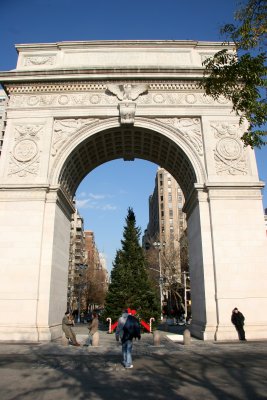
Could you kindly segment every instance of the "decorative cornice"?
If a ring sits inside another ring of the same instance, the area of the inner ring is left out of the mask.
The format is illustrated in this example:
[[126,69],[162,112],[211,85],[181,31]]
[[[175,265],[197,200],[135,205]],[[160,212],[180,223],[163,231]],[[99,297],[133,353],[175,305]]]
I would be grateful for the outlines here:
[[215,47],[221,48],[223,44],[226,47],[232,48],[234,44],[230,42],[227,47],[223,42],[206,41],[188,40],[99,40],[95,41],[69,41],[49,43],[41,43],[19,44],[14,45],[18,51],[48,51],[57,50],[65,48],[73,48],[77,49],[79,48],[86,49],[84,48],[107,47],[111,48],[114,47],[127,47],[148,48],[155,47],[155,48],[164,46],[165,48],[168,47],[172,48],[189,47],[195,48],[196,47],[205,48],[210,46]]
[[[9,94],[16,94],[39,93],[53,93],[64,92],[74,92],[78,91],[87,92],[85,91],[107,90],[109,84],[102,81],[97,82],[79,81],[80,82],[64,81],[66,82],[53,83],[55,82],[41,83],[11,83],[6,85],[6,89]],[[148,89],[157,91],[160,90],[172,91],[189,90],[187,91],[195,90],[199,90],[199,85],[198,81],[188,81],[172,82],[174,81],[166,82],[156,81],[148,83]],[[140,81],[131,81],[131,84],[140,84]],[[121,84],[123,81],[117,81],[113,84]]]

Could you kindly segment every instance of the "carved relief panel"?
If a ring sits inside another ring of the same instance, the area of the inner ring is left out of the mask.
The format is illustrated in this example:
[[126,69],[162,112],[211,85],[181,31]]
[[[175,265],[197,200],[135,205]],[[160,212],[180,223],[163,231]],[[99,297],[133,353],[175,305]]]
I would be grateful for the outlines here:
[[232,123],[228,122],[216,121],[211,123],[211,127],[213,131],[214,136],[217,140],[216,141],[216,146],[214,150],[214,156],[216,171],[218,175],[248,175],[248,168],[246,154],[246,150],[240,138],[243,132],[240,128],[239,124]]
[[39,141],[42,134],[44,125],[40,124],[17,124],[14,128],[14,145],[12,150],[10,153],[8,173],[9,176],[17,176],[21,178],[25,177],[29,175],[38,175],[39,170],[40,158],[40,154]]
[[77,118],[75,119],[69,119],[55,120],[54,123],[52,141],[52,147],[51,154],[54,158],[58,151],[65,143],[69,142],[75,138],[82,127],[92,124],[99,120],[95,118]]
[[189,144],[191,144],[197,153],[201,156],[203,155],[203,145],[202,134],[201,123],[200,118],[157,118],[156,120],[162,123],[170,126],[179,132]]

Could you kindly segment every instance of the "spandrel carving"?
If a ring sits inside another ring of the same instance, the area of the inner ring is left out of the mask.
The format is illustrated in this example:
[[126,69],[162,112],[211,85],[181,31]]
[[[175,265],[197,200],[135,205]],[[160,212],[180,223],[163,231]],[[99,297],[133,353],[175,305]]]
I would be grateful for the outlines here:
[[80,119],[73,119],[55,120],[54,125],[52,144],[52,151],[51,153],[54,157],[57,153],[59,148],[68,141],[72,138],[75,137],[80,128],[86,125],[92,124],[93,123],[97,121],[97,119],[90,118],[86,119],[78,118]]
[[203,155],[203,146],[201,126],[199,118],[158,118],[157,120],[164,124],[170,125],[176,130],[178,130],[189,143],[191,143],[199,155]]

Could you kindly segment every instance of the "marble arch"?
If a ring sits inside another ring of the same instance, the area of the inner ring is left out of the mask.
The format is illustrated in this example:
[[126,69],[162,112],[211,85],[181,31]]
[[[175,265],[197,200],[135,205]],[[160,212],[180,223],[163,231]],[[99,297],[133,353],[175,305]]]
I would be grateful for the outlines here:
[[231,104],[222,97],[216,101],[205,96],[199,85],[203,72],[202,61],[222,47],[221,43],[186,41],[100,41],[96,42],[71,42],[17,45],[18,62],[15,70],[0,73],[0,80],[9,98],[6,113],[0,162],[0,266],[1,276],[0,287],[1,299],[0,340],[50,340],[61,335],[61,320],[66,304],[67,274],[70,217],[73,211],[72,198],[78,185],[85,175],[102,163],[118,158],[128,161],[141,158],[157,163],[166,168],[180,183],[186,198],[185,211],[187,215],[189,235],[193,322],[191,329],[193,334],[204,340],[226,340],[236,338],[236,333],[230,321],[231,309],[237,305],[246,315],[246,331],[248,339],[267,338],[267,322],[265,313],[255,312],[267,309],[267,251],[261,193],[263,184],[259,179],[253,150],[242,146],[240,138],[245,127],[240,127],[237,119],[231,112]]

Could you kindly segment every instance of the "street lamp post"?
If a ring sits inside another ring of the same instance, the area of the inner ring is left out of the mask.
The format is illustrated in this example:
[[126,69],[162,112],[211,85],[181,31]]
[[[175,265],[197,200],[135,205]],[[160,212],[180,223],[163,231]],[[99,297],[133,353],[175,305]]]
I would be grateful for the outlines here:
[[81,285],[80,283],[78,290],[78,310],[77,323],[80,323],[81,306]]
[[162,245],[160,242],[155,242],[154,241],[153,246],[158,249],[158,255],[159,273],[159,280],[160,296],[161,314],[161,321],[163,318],[162,312],[163,302],[163,278],[162,274],[161,259],[160,253]]
[[185,314],[184,312],[185,317],[185,321],[187,320],[187,316],[188,312],[187,307],[187,291],[191,289],[187,289],[187,277],[189,277],[189,273],[188,273],[185,271],[183,271],[184,283],[184,308]]
[[[78,285],[78,311],[77,322],[80,323],[81,307],[81,292],[83,288],[84,288],[86,284],[83,281],[81,284],[81,281]],[[86,265],[82,264],[80,264],[80,271],[79,275],[80,279],[83,278],[83,274],[86,267]]]

